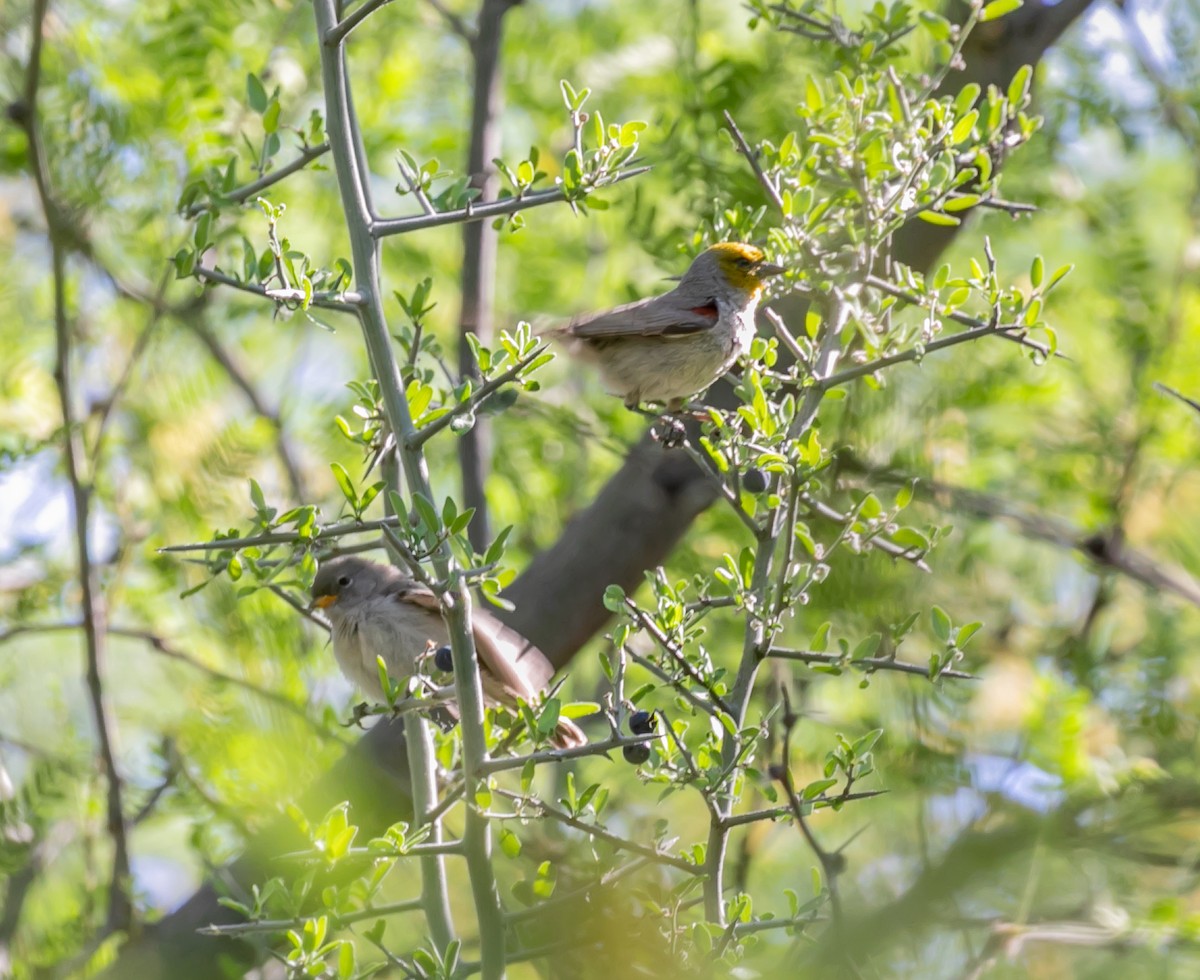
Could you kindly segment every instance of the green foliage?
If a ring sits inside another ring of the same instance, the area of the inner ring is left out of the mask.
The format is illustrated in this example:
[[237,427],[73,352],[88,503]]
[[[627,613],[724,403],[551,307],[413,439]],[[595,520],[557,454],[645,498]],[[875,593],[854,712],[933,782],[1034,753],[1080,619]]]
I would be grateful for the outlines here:
[[[468,339],[478,377],[457,377],[459,229],[436,226],[387,239],[381,262],[403,395],[436,490],[429,495],[389,486],[397,443],[356,322],[358,296],[321,106],[320,44],[305,6],[141,4],[130,10],[52,3],[37,101],[51,184],[62,211],[76,404],[109,645],[105,676],[129,825],[137,920],[163,916],[287,810],[281,866],[224,899],[296,976],[368,977],[395,956],[411,976],[461,977],[476,955],[474,905],[459,856],[446,856],[458,940],[436,950],[413,902],[428,829],[340,806],[306,818],[292,804],[346,749],[350,700],[319,634],[298,613],[321,555],[382,536],[444,591],[467,581],[493,601],[608,478],[644,427],[591,377],[541,346],[545,323],[654,292],[712,240],[756,240],[791,271],[774,296],[783,326],[756,341],[726,409],[710,410],[690,451],[710,462],[717,503],[639,588],[607,588],[608,636],[572,663],[567,688],[484,720],[489,755],[513,766],[488,772],[469,798],[488,819],[512,949],[548,949],[564,976],[633,969],[839,972],[847,947],[861,972],[906,975],[987,968],[991,936],[1010,935],[1014,971],[1187,972],[1194,964],[1194,890],[1185,861],[1196,798],[1194,689],[1197,429],[1189,406],[1152,388],[1200,393],[1195,309],[1194,11],[1182,4],[1163,12],[1161,73],[1113,80],[1103,31],[1077,37],[1054,53],[1054,71],[1022,69],[1005,86],[954,85],[975,21],[997,30],[1031,5],[970,4],[965,25],[913,4],[587,5],[572,14],[519,5],[505,43],[501,237],[495,337]],[[15,977],[100,967],[120,956],[125,933],[104,937],[112,847],[79,641],[79,590],[61,467],[64,432],[54,376],[52,276],[41,213],[13,205],[0,227],[0,342],[0,496],[6,521],[0,601],[0,867],[7,932],[0,941]],[[347,51],[379,215],[466,211],[479,201],[465,166],[467,52],[432,7],[387,4],[353,34]],[[484,417],[496,422],[488,501],[497,536],[478,551],[465,536],[473,513],[458,500],[457,442]],[[888,259],[891,244],[912,221],[961,230],[949,252],[927,268]],[[426,662],[375,711],[426,712],[447,681]],[[558,760],[547,740],[557,718],[597,716],[584,725],[608,757]],[[27,135],[18,124],[0,132],[0,171],[33,200]],[[0,18],[14,62],[3,97],[19,117],[25,10]],[[715,825],[760,810],[762,819],[729,826],[723,890],[704,896]],[[465,756],[458,728],[431,735],[451,795]],[[726,109],[748,142],[761,178],[726,131]],[[438,549],[450,549],[457,579],[427,570]],[[630,732],[634,711],[652,712],[652,734]],[[460,802],[444,824],[452,841],[465,829]],[[158,554],[187,541],[204,551]]]

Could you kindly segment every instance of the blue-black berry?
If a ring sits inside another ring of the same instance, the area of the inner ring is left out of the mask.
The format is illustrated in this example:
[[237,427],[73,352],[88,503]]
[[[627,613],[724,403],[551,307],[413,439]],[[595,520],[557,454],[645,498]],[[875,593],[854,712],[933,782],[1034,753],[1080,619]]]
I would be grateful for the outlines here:
[[434,662],[435,666],[439,671],[446,672],[453,672],[453,667],[452,648],[448,645],[443,645],[436,650],[434,654]]
[[644,710],[640,710],[635,712],[630,716],[628,724],[631,733],[635,735],[643,735],[650,734],[656,728],[656,720],[653,714]]
[[742,476],[742,484],[745,490],[753,494],[758,494],[764,491],[767,487],[768,481],[765,473],[760,469],[752,467],[746,470]]
[[651,755],[651,751],[648,745],[642,744],[628,744],[623,747],[623,755],[626,761],[633,765],[640,765],[648,761]]

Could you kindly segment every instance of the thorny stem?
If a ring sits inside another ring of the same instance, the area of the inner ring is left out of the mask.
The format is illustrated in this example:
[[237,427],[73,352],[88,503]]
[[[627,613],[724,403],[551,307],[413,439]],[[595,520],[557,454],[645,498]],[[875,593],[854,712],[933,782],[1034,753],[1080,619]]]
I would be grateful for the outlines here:
[[[225,936],[242,935],[263,932],[283,932],[290,929],[302,928],[308,920],[303,918],[287,920],[260,920],[222,925],[208,925],[197,930],[201,935]],[[371,907],[354,912],[331,917],[330,926],[336,929],[361,921],[374,918],[420,910],[424,907],[420,898]]]
[[[786,512],[776,507],[758,537],[749,592],[763,606],[748,610],[742,653],[730,698],[732,705],[732,731],[726,731],[722,743],[722,755],[727,767],[732,766],[742,752],[741,731],[745,725],[757,670],[767,651],[769,641],[770,611],[766,606],[776,549],[786,522]],[[790,438],[797,438],[811,427],[824,394],[819,382],[833,372],[840,352],[841,334],[850,314],[849,304],[842,296],[830,297],[830,310],[825,322],[825,333],[813,365],[813,373],[819,384],[806,391],[788,433]],[[711,818],[705,860],[704,899],[706,918],[722,927],[726,925],[723,900],[725,862],[730,828],[726,822],[731,815],[734,799],[727,793],[714,799],[717,808]]]
[[[515,792],[498,788],[494,794],[541,815],[605,841],[617,848],[646,858],[652,862],[669,866],[694,875],[701,873],[702,868],[686,860],[637,842],[625,839],[597,825],[581,820],[555,808],[534,797],[527,797]],[[500,818],[519,819],[518,815],[497,814]]]
[[[560,187],[478,204],[472,203],[463,208],[440,212],[433,215],[422,214],[405,217],[376,220],[371,227],[372,236],[381,238],[444,225],[486,220],[545,205],[568,200],[566,194]],[[594,185],[593,189],[621,182],[648,172],[651,168],[643,166],[629,169],[605,178]]]
[[[256,197],[263,191],[306,167],[310,163],[327,153],[330,148],[328,142],[311,146],[305,146],[295,159],[256,180],[219,195],[220,203],[241,204]],[[194,218],[209,208],[209,204],[197,202],[189,206],[184,213],[187,218]]]
[[[221,284],[280,303],[300,304],[305,298],[304,291],[298,288],[270,288],[255,283],[242,281],[218,270],[198,266],[194,272],[198,278]],[[362,297],[357,294],[339,291],[335,293],[316,293],[311,298],[311,306],[334,310],[347,313],[357,313]]]
[[[407,441],[409,448],[418,449],[430,438],[448,427],[454,419],[476,409],[484,403],[490,395],[516,379],[527,366],[546,351],[546,345],[539,345],[527,356],[499,375],[480,385],[468,400],[455,406],[432,422],[414,431]],[[488,541],[484,541],[481,546],[472,541],[478,552],[486,551]]]
[[[767,653],[768,657],[812,664],[819,664],[839,667],[848,666],[868,672],[881,671],[892,671],[930,677],[930,672],[928,666],[887,658],[870,658],[848,659],[840,655],[780,648],[772,648]],[[966,680],[978,680],[977,675],[957,670],[939,670],[935,676]]]
[[116,762],[116,726],[104,689],[106,649],[106,610],[97,568],[89,551],[89,517],[94,477],[84,472],[87,455],[79,422],[75,417],[72,367],[72,331],[68,316],[65,229],[58,204],[53,194],[37,109],[42,43],[49,0],[35,0],[32,13],[30,54],[25,77],[25,124],[29,158],[51,243],[56,351],[54,375],[63,419],[63,452],[72,496],[83,630],[87,662],[86,682],[106,784],[106,828],[114,846],[105,933],[128,930],[133,921],[128,843],[124,813],[122,784]]
[[[328,132],[351,243],[356,280],[363,301],[359,309],[363,334],[390,426],[397,439],[399,455],[409,493],[435,500],[422,451],[408,444],[415,431],[383,309],[379,267],[379,241],[373,234],[373,219],[364,174],[366,166],[357,132],[343,44],[324,44],[321,51]],[[455,686],[460,715],[467,800],[474,800],[487,750],[483,725],[483,697],[471,626],[471,594],[460,578],[449,544],[443,538],[430,557],[439,578],[451,584],[441,603],[453,653]],[[504,975],[506,958],[503,915],[491,860],[491,834],[487,818],[471,805],[466,811],[463,845],[480,934],[484,980],[498,980]],[[328,39],[336,23],[335,0],[313,0],[318,36]]]
[[[267,545],[295,543],[303,539],[299,533],[287,531],[272,531],[240,538],[217,539],[206,542],[164,546],[158,550],[163,553],[232,550]],[[310,539],[315,542],[327,538],[335,538],[351,534],[379,531],[384,528],[399,526],[400,520],[395,516],[372,521],[348,521],[316,528]]]

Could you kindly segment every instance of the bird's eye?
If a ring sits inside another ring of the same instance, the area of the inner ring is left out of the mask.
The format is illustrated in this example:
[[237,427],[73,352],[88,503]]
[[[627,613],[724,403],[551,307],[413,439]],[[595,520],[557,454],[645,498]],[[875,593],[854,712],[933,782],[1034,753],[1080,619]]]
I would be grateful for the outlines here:
[[341,587],[346,587],[350,585],[352,580],[349,576],[342,575],[344,576],[339,577],[337,584]]
[[737,261],[739,265],[744,268],[749,268],[752,264],[751,260],[744,256],[740,256]]

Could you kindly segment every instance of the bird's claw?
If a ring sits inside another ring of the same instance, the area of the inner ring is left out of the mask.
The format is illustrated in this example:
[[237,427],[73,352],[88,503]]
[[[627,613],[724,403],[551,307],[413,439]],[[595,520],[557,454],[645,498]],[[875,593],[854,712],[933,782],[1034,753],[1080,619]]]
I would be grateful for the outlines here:
[[682,419],[672,414],[664,414],[659,417],[651,427],[650,432],[652,438],[666,449],[678,448],[686,442],[687,434],[686,427]]
[[371,715],[370,707],[367,702],[360,702],[353,707],[352,716],[348,721],[341,723],[342,727],[350,727],[355,726],[361,729],[365,727],[362,724],[362,719]]

